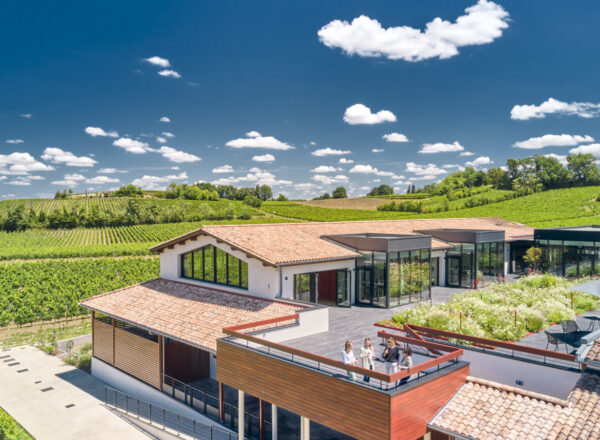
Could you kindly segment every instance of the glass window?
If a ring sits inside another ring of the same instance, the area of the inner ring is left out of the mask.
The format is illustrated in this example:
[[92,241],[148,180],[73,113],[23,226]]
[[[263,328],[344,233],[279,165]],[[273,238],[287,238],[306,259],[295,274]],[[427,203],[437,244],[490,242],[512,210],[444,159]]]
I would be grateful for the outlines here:
[[467,288],[473,287],[473,260],[474,244],[463,243],[463,251],[461,257],[461,286]]
[[204,278],[204,267],[203,263],[204,259],[203,257],[204,247],[187,255],[193,255],[194,266],[193,275],[192,277],[196,279],[203,280]]
[[238,287],[248,288],[248,264],[221,249],[208,245],[194,251],[181,255],[182,273],[182,277],[190,278],[203,281],[211,282]]
[[350,279],[348,270],[345,269],[341,270],[336,270],[336,301],[337,305],[342,306],[350,306]]
[[215,280],[215,275],[214,268],[215,270],[214,261],[214,246],[206,246],[204,249],[204,280],[212,282],[216,281]]
[[228,255],[228,284],[233,285],[240,285],[240,259],[236,258],[231,255]]
[[240,260],[240,286],[244,288],[248,288],[248,265],[246,261]]
[[387,281],[386,277],[387,273],[387,253],[375,252],[373,254],[373,300],[372,304],[377,306],[386,307],[387,303]]
[[410,274],[411,270],[410,259],[410,251],[399,251],[400,269],[400,304],[405,304],[410,302],[410,288],[411,278]]
[[315,281],[315,273],[307,273],[303,274],[294,274],[294,299],[299,301],[315,303],[316,302]]
[[192,278],[193,276],[193,263],[192,254],[188,253],[182,255],[181,262],[182,265],[181,268],[182,277],[187,278]]
[[420,269],[421,277],[421,300],[429,299],[430,294],[431,282],[430,256],[429,249],[422,249],[420,253],[421,255]]
[[389,297],[389,306],[393,307],[398,305],[401,292],[401,266],[398,252],[390,252],[389,255]]
[[216,282],[222,284],[227,284],[227,255],[223,250],[219,248],[215,248],[216,256],[215,260],[216,262]]

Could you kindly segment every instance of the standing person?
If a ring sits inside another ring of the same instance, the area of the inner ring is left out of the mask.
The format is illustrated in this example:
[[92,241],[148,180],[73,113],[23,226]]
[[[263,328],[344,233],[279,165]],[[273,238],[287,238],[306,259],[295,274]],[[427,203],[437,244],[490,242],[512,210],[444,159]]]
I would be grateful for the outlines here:
[[[411,348],[407,347],[403,350],[402,354],[402,358],[400,361],[400,369],[403,370],[409,370],[411,369],[413,365],[412,356],[413,352]],[[409,381],[410,375],[405,377],[400,380],[400,384],[404,384]]]
[[[357,366],[357,361],[354,354],[352,350],[352,342],[348,340],[345,343],[345,348],[342,354],[343,362],[347,365],[352,365]],[[356,376],[354,372],[347,370],[348,380],[355,380]]]
[[398,369],[399,350],[395,343],[394,339],[390,337],[387,341],[387,345],[382,354],[382,358],[384,359],[385,363],[386,373],[389,375],[397,373]]
[[[374,349],[371,342],[370,338],[366,338],[364,341],[364,345],[361,348],[360,356],[362,363],[362,367],[366,369],[374,370]],[[363,376],[363,381],[368,383],[370,380],[370,376]]]

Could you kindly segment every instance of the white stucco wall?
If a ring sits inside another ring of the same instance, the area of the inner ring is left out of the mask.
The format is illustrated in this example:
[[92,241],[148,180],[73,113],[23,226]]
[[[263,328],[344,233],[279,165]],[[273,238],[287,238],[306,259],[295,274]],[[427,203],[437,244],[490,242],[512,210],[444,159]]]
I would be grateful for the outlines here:
[[329,331],[329,307],[324,307],[323,306],[303,310],[298,312],[298,319],[296,325],[291,325],[276,329],[262,332],[254,335],[270,341],[279,343],[283,341],[295,339]]

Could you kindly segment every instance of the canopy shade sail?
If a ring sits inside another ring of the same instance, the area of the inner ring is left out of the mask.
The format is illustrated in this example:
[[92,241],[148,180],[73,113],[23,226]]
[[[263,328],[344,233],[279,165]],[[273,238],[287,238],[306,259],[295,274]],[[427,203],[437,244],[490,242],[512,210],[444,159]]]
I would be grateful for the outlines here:
[[570,287],[570,289],[576,291],[592,295],[600,298],[600,280],[593,280],[586,282]]

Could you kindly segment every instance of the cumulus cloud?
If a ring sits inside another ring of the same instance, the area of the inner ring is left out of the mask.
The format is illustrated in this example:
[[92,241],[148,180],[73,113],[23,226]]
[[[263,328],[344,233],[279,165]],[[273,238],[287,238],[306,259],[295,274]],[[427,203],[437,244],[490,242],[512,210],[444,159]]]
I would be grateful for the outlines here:
[[395,122],[397,119],[395,115],[389,110],[381,110],[375,113],[372,113],[370,108],[362,104],[358,103],[347,108],[344,115],[343,120],[347,123],[351,125],[365,124],[369,125],[378,124],[386,122]]
[[485,165],[489,165],[495,163],[487,156],[481,156],[472,161],[466,162],[465,165],[467,167],[479,168]]
[[333,177],[328,176],[319,174],[317,174],[312,177],[312,180],[319,182],[326,185],[336,183],[342,183],[350,181],[348,180],[350,179],[346,176],[342,175],[337,175]]
[[436,165],[431,163],[427,164],[417,164],[413,162],[408,162],[406,165],[406,171],[414,174],[418,176],[427,176],[433,178],[442,174],[446,174],[448,172],[441,168]]
[[171,122],[170,118],[166,116],[162,116],[159,120],[160,122],[169,123]]
[[186,172],[182,172],[176,175],[158,176],[154,176],[144,175],[143,177],[133,180],[132,184],[148,190],[164,189],[170,183],[176,181],[180,181],[189,179]]
[[228,141],[225,145],[235,149],[250,148],[260,148],[278,150],[288,150],[296,148],[271,136],[263,136],[259,133],[255,131],[251,131],[246,134],[247,138],[239,138]]
[[164,68],[167,68],[171,66],[171,65],[168,59],[157,56],[153,56],[148,58],[143,59],[143,61],[150,63],[150,64]]
[[166,138],[161,136],[157,136],[156,139],[157,142],[159,143],[163,143],[163,144],[167,142],[167,139]]
[[215,185],[231,185],[243,182],[249,182],[253,185],[262,185],[277,186],[290,185],[293,183],[289,180],[277,179],[275,175],[269,172],[261,170],[257,168],[253,168],[246,175],[237,177],[231,176],[224,178],[218,179],[212,182]]
[[112,145],[122,148],[128,152],[135,154],[145,154],[148,150],[149,144],[145,142],[140,141],[129,138],[122,137],[114,141]]
[[339,161],[340,164],[350,164],[354,163],[354,160],[349,159],[345,158],[340,158]]
[[106,174],[123,173],[127,173],[127,170],[121,170],[114,168],[102,168],[97,171],[100,174]]
[[25,114],[20,114],[20,117],[28,119],[31,119],[33,115],[29,113],[23,113]]
[[84,176],[80,174],[75,173],[71,174],[66,174],[64,177],[65,180],[78,181],[82,181],[86,179],[85,176]]
[[308,191],[314,189],[318,186],[317,184],[306,182],[308,183],[299,183],[294,185],[294,188],[301,191]]
[[362,15],[350,22],[339,20],[333,20],[318,31],[319,40],[328,48],[339,48],[348,55],[357,55],[363,57],[385,57],[392,60],[419,61],[432,58],[446,59],[457,55],[460,47],[487,44],[500,37],[504,29],[508,27],[508,13],[499,5],[487,0],[479,0],[476,4],[465,9],[466,14],[458,17],[454,23],[438,17],[427,23],[424,31],[407,26],[398,26],[385,28],[375,19]]
[[38,161],[31,155],[28,153],[14,152],[7,155],[0,154],[0,175],[26,175],[31,172],[44,171],[51,171],[55,169],[51,166],[50,166]]
[[341,150],[333,149],[329,147],[321,149],[314,150],[316,151],[311,152],[311,155],[320,157],[332,155],[344,155],[353,153],[349,150]]
[[428,143],[424,143],[419,153],[424,154],[432,154],[446,152],[455,152],[464,151],[464,147],[456,141],[452,143],[434,143],[432,144]]
[[551,153],[549,154],[545,154],[544,156],[546,157],[555,159],[564,166],[567,165],[567,156],[565,155],[559,155],[557,154]]
[[80,167],[92,167],[98,162],[90,157],[85,156],[77,157],[73,152],[64,151],[59,148],[55,148],[49,147],[44,150],[44,154],[40,157],[45,161],[57,164],[63,164],[67,166]]
[[390,142],[398,142],[402,143],[407,142],[410,140],[403,134],[394,132],[392,133],[386,134],[382,137],[385,141]]
[[6,182],[6,184],[18,186],[30,186],[31,184],[31,180],[21,177],[16,177],[16,178],[10,181]]
[[515,105],[511,111],[511,119],[516,120],[524,120],[545,118],[548,114],[569,115],[578,116],[584,118],[590,118],[600,116],[600,103],[578,102],[573,102],[569,103],[557,100],[553,98],[550,98],[539,105]]
[[327,173],[336,172],[337,170],[335,167],[331,166],[322,165],[310,170],[311,172],[316,173]]
[[252,161],[258,162],[262,162],[269,163],[275,161],[275,157],[271,154],[266,154],[262,155],[257,155],[252,157]]
[[465,168],[461,165],[457,164],[445,164],[441,167],[444,169],[456,169],[459,171],[464,171]]
[[195,155],[174,149],[174,148],[167,146],[161,146],[158,150],[154,150],[167,159],[172,162],[179,163],[183,163],[196,162],[201,160],[201,158]]
[[372,153],[381,153],[385,151],[384,149],[378,149],[374,148],[370,151],[372,151]]
[[20,144],[24,142],[22,139],[8,139],[7,138],[6,143],[11,144]]
[[591,154],[596,156],[600,156],[600,144],[596,143],[593,144],[585,145],[574,148],[570,150],[569,151],[570,154]]
[[467,156],[465,157],[473,156],[475,153],[467,151],[464,151],[460,153],[460,156]]
[[561,135],[547,134],[540,137],[533,137],[523,141],[516,142],[513,147],[524,149],[541,149],[545,147],[575,146],[581,143],[586,143],[593,142],[594,138],[588,135],[583,136],[579,135],[559,134]]
[[349,170],[350,173],[367,174],[372,174],[384,177],[394,176],[394,172],[381,171],[374,167],[370,165],[357,164]]
[[234,171],[232,166],[226,164],[212,169],[212,173],[231,173]]
[[114,183],[118,183],[120,179],[116,178],[111,178],[107,176],[101,175],[102,176],[97,176],[93,178],[86,179],[85,182],[89,184],[101,185],[103,184]]
[[73,180],[59,180],[55,181],[52,181],[51,184],[65,187],[74,187],[78,185],[78,182]]
[[165,77],[180,78],[181,78],[181,76],[177,71],[169,69],[165,69],[158,72],[158,75]]
[[118,133],[115,131],[108,131],[108,132],[99,127],[95,127],[89,126],[84,129],[85,133],[86,133],[93,137],[98,137],[96,136],[105,137],[118,137]]
[[175,136],[173,133],[164,131],[160,134],[163,134],[161,135],[167,138],[171,138]]

